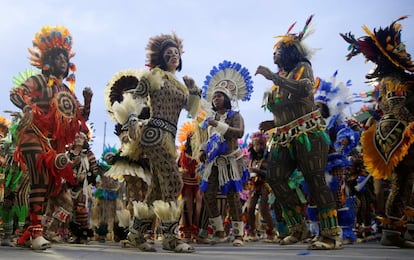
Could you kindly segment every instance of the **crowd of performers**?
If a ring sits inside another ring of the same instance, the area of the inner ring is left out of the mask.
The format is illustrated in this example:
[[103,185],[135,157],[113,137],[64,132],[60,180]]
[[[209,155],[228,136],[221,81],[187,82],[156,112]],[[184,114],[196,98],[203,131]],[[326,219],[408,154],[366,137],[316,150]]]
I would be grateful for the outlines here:
[[[286,245],[304,242],[312,249],[326,250],[341,249],[343,245],[378,239],[383,246],[414,248],[413,141],[414,108],[413,103],[414,65],[401,40],[401,17],[386,27],[372,30],[362,27],[368,36],[356,38],[351,32],[339,35],[350,45],[348,59],[361,53],[376,66],[366,77],[372,85],[371,106],[359,116],[345,113],[355,100],[351,93],[350,81],[344,82],[337,80],[338,72],[326,79],[315,78],[310,60],[313,50],[304,44],[313,16],[309,16],[301,32],[292,33],[293,25],[274,45],[273,59],[278,71],[259,65],[255,73],[272,82],[264,94],[262,109],[274,116],[260,123],[256,131],[247,134],[238,101],[249,101],[253,90],[252,75],[239,63],[225,60],[212,68],[200,89],[188,75],[179,80],[175,74],[182,69],[183,41],[174,33],[157,35],[150,38],[146,47],[146,68],[125,70],[115,73],[105,88],[105,103],[108,116],[115,124],[114,134],[119,137],[120,147],[107,145],[98,158],[91,150],[93,128],[88,123],[93,94],[90,87],[83,88],[83,105],[76,96],[71,33],[64,26],[45,26],[34,37],[29,62],[39,70],[27,70],[14,78],[9,100],[21,111],[6,111],[12,119],[0,116],[1,154],[0,195],[1,246],[25,246],[37,250],[50,248],[53,243],[79,243],[117,241],[122,246],[148,252],[155,252],[154,239],[159,239],[164,250],[185,253],[195,252],[195,243],[205,244],[230,243],[238,248],[258,241]],[[178,129],[179,116],[184,109],[188,111],[189,120]]]

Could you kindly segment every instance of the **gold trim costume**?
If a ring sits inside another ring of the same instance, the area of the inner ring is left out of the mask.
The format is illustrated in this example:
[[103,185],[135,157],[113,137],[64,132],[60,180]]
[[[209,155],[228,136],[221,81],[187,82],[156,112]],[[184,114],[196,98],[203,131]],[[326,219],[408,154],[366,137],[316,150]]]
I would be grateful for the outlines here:
[[391,245],[396,246],[414,248],[414,196],[413,191],[414,175],[412,159],[414,155],[414,137],[412,133],[414,129],[414,104],[413,100],[414,70],[414,64],[401,39],[401,33],[402,25],[398,22],[408,17],[402,16],[386,27],[372,30],[363,25],[363,29],[367,35],[356,39],[352,33],[340,34],[350,45],[350,52],[347,56],[348,60],[362,52],[366,60],[376,64],[376,68],[365,77],[375,83],[378,93],[377,103],[381,113],[380,119],[363,132],[361,139],[364,164],[368,172],[378,179],[392,178],[392,188],[387,200],[385,208],[385,217],[380,219],[383,227],[381,243],[387,246]]
[[280,39],[274,46],[274,63],[278,65],[279,70],[276,74],[264,66],[259,66],[256,72],[274,83],[270,90],[264,93],[264,106],[273,113],[274,119],[260,123],[259,128],[263,131],[267,131],[273,128],[273,134],[268,145],[269,152],[268,161],[268,169],[266,178],[276,197],[283,205],[283,215],[290,229],[290,235],[279,242],[283,245],[297,243],[310,235],[302,216],[302,206],[298,197],[288,185],[289,177],[297,168],[301,171],[308,187],[311,196],[318,208],[318,216],[320,221],[321,233],[319,240],[312,242],[308,249],[341,249],[342,245],[340,233],[341,229],[338,225],[335,201],[325,179],[325,168],[330,140],[325,130],[325,123],[320,112],[314,102],[314,87],[315,83],[312,68],[309,59],[312,51],[304,45],[303,41],[309,34],[312,15],[308,18],[302,31],[297,34],[291,33],[294,23],[285,35],[275,37]]

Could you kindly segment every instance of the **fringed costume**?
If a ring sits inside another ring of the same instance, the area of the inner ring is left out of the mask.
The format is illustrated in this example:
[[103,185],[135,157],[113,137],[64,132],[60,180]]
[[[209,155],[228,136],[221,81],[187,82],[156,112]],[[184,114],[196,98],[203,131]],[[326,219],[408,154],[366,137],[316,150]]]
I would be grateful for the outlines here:
[[206,78],[203,88],[203,97],[213,105],[213,113],[205,119],[204,128],[208,133],[208,140],[200,149],[205,158],[203,160],[200,190],[204,192],[204,199],[206,203],[207,211],[216,236],[216,242],[223,242],[228,240],[224,236],[223,216],[217,205],[217,192],[219,191],[227,197],[227,202],[229,206],[233,235],[236,239],[232,242],[234,246],[243,246],[244,226],[242,219],[242,207],[239,194],[242,190],[243,185],[247,183],[249,175],[243,154],[238,145],[238,139],[243,137],[244,133],[244,120],[238,109],[238,100],[246,101],[250,99],[253,88],[252,82],[249,71],[238,63],[227,61],[223,61],[218,67],[214,67]]
[[348,59],[362,53],[366,59],[376,65],[375,69],[366,76],[370,81],[375,81],[379,92],[377,102],[381,115],[379,121],[371,125],[362,135],[361,140],[366,170],[374,177],[378,179],[392,178],[392,190],[388,197],[385,208],[385,217],[380,219],[383,228],[381,242],[384,246],[394,246],[414,248],[414,224],[413,220],[414,210],[414,196],[413,192],[414,176],[413,165],[414,148],[413,144],[414,116],[413,88],[414,84],[414,64],[404,45],[401,40],[401,26],[398,22],[408,17],[403,16],[391,23],[388,27],[370,30],[365,25],[363,28],[367,35],[356,39],[352,33],[340,34],[350,45]]
[[26,224],[26,220],[28,216],[28,202],[27,198],[29,190],[29,179],[27,174],[22,171],[18,163],[14,161],[13,156],[16,144],[15,130],[19,119],[15,116],[12,121],[4,117],[0,117],[0,172],[0,216],[2,223],[1,246],[9,246],[13,247],[16,245],[14,237],[15,232],[19,234],[22,232]]
[[[32,65],[42,70],[41,74],[32,76],[23,83],[12,88],[10,92],[10,101],[23,111],[23,116],[18,128],[18,142],[15,154],[15,159],[30,176],[30,192],[29,201],[31,225],[18,244],[25,244],[29,237],[32,237],[31,245],[33,249],[42,249],[50,247],[50,243],[43,237],[42,218],[45,212],[48,196],[55,196],[60,190],[64,181],[74,184],[73,172],[65,151],[65,146],[73,142],[76,134],[86,127],[85,122],[89,116],[91,99],[93,94],[91,89],[87,88],[83,90],[85,101],[84,107],[79,103],[74,93],[74,74],[68,75],[69,70],[75,71],[76,66],[68,61],[75,55],[72,51],[72,37],[69,31],[64,26],[45,26],[35,36],[33,43],[33,49],[29,49],[31,55],[30,60]],[[62,82],[64,78],[70,83],[69,87]]]
[[[151,69],[143,74],[133,92],[133,98],[144,103],[148,102],[150,108],[149,117],[141,126],[139,134],[130,137],[139,141],[139,150],[149,161],[152,174],[151,184],[144,202],[134,202],[134,220],[130,228],[127,240],[133,241],[137,247],[144,251],[155,251],[155,248],[148,244],[142,237],[150,226],[155,215],[160,219],[163,236],[162,246],[164,250],[186,253],[195,252],[194,248],[180,240],[175,231],[178,225],[182,210],[183,202],[178,199],[182,186],[182,182],[176,161],[177,153],[175,146],[175,141],[177,130],[177,124],[180,113],[184,108],[189,111],[190,115],[195,116],[197,112],[200,98],[200,91],[196,86],[193,79],[184,76],[185,85],[176,78],[175,72],[181,70],[182,66],[181,56],[183,52],[182,40],[174,34],[162,34],[150,38],[146,48],[148,65]],[[135,121],[129,119],[126,124],[131,124]]]
[[98,176],[99,170],[95,155],[90,148],[88,136],[82,132],[79,132],[75,137],[73,144],[68,152],[68,156],[72,163],[76,184],[70,187],[70,191],[73,202],[73,216],[70,224],[72,236],[70,243],[87,243],[89,238],[93,236],[93,230],[89,227],[90,215],[90,211],[92,200],[92,186],[96,186],[96,177]]
[[290,27],[286,35],[276,36],[281,39],[275,44],[274,61],[280,69],[278,73],[274,73],[266,67],[259,66],[256,73],[263,75],[266,79],[271,80],[274,84],[264,97],[264,107],[272,112],[275,120],[262,122],[260,126],[261,130],[266,131],[274,128],[274,132],[268,144],[269,154],[267,180],[276,196],[283,205],[283,213],[290,229],[290,235],[280,241],[282,245],[295,243],[308,237],[309,233],[302,216],[302,206],[298,197],[288,185],[288,178],[298,168],[302,173],[312,198],[317,206],[321,229],[320,240],[311,242],[310,249],[337,249],[341,248],[340,228],[338,224],[335,201],[325,179],[325,168],[330,140],[325,130],[325,123],[314,101],[313,95],[315,82],[310,61],[310,50],[303,45],[303,40],[309,33],[309,26],[313,16],[310,16],[306,22],[303,30],[297,34],[290,33],[293,26]]
[[[141,79],[147,72],[143,70],[126,69],[115,74],[107,85],[105,98],[107,109],[111,119],[116,122],[114,134],[119,138],[121,145],[119,150],[109,146],[105,148],[102,156],[105,161],[110,167],[105,173],[105,177],[120,182],[125,186],[126,198],[126,208],[121,205],[117,208],[116,213],[119,227],[123,228],[127,231],[134,219],[134,203],[143,202],[147,194],[149,185],[151,185],[152,177],[148,158],[143,154],[139,144],[142,128],[149,117],[149,109],[146,97],[138,97],[133,94]],[[153,229],[150,224],[140,238],[132,238],[133,233],[128,234],[129,239],[121,240],[121,245],[127,247],[137,247],[145,251],[151,251],[152,247],[145,242],[144,236]],[[155,216],[148,220],[151,223]]]
[[210,242],[205,234],[207,231],[206,221],[202,221],[206,219],[205,205],[204,207],[202,194],[199,188],[199,180],[197,170],[199,166],[199,162],[195,156],[198,153],[193,153],[193,149],[198,146],[194,144],[196,139],[194,138],[197,121],[195,120],[184,122],[178,132],[177,139],[180,144],[179,150],[180,152],[178,162],[182,176],[183,186],[181,192],[182,199],[184,200],[184,208],[181,221],[182,223],[180,230],[183,234],[185,242],[193,242],[194,239],[198,243],[205,243]]
[[359,145],[360,136],[359,129],[353,130],[348,125],[349,116],[344,113],[345,109],[349,107],[353,101],[349,88],[352,84],[349,80],[345,83],[341,82],[337,82],[337,70],[329,80],[320,80],[315,96],[315,102],[318,106],[323,116],[328,122],[326,129],[331,140],[327,163],[325,167],[327,182],[333,193],[338,213],[338,220],[342,230],[343,243],[349,244],[356,241],[356,237],[353,231],[355,223],[356,209],[356,205],[351,207],[345,207],[345,205],[357,200],[355,196],[350,196],[346,181],[348,179],[350,168],[352,164],[350,157],[351,152]]
[[251,141],[248,146],[249,160],[249,168],[250,176],[248,186],[251,191],[247,200],[247,225],[248,229],[247,236],[248,241],[259,241],[256,224],[257,222],[256,206],[258,202],[260,215],[266,223],[266,242],[272,242],[276,241],[275,232],[274,233],[275,225],[270,212],[269,199],[272,191],[265,178],[266,170],[266,144],[269,136],[260,132],[254,132],[251,137]]
[[110,177],[105,176],[105,172],[111,167],[103,161],[99,161],[98,166],[100,170],[96,180],[95,190],[93,194],[93,200],[91,209],[90,220],[91,227],[92,227],[98,237],[98,241],[102,243],[108,239],[112,241],[115,236],[114,231],[117,224],[119,225],[119,220],[117,217],[116,211],[122,201],[121,198],[124,194],[120,194],[121,186],[120,182]]

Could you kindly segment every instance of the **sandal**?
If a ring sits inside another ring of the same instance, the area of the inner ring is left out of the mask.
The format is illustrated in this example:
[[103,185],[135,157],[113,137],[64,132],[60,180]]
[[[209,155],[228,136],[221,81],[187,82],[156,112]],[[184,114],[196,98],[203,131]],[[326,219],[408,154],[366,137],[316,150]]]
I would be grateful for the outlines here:
[[326,237],[321,236],[319,239],[319,240],[312,242],[308,248],[308,249],[313,250],[327,250],[342,249],[342,242],[339,240],[334,239]]
[[234,240],[232,244],[234,245],[232,246],[239,247],[243,247],[244,245],[243,241],[241,240],[243,239],[238,239],[238,238]]
[[191,253],[195,252],[195,248],[188,244],[183,242],[184,243],[180,243],[174,248],[174,252],[179,253]]
[[217,237],[213,237],[213,240],[212,238],[211,243],[212,245],[222,243],[226,243],[230,241],[230,238],[228,237],[222,237],[224,238]]
[[151,244],[147,243],[145,239],[141,236],[138,234],[136,234],[131,232],[127,235],[127,239],[126,240],[122,240],[120,241],[121,247],[126,248],[137,248],[144,252],[155,252],[156,250]]
[[173,251],[177,253],[191,253],[195,252],[195,248],[172,235],[168,235],[168,233],[164,238],[162,242],[162,246],[164,250]]

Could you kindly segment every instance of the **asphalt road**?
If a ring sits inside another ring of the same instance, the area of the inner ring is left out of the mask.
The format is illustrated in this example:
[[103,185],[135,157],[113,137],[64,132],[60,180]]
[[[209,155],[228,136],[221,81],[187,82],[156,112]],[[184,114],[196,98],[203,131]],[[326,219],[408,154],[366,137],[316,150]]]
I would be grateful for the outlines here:
[[197,252],[189,254],[176,253],[163,250],[158,240],[155,244],[157,251],[152,253],[142,252],[137,249],[131,248],[121,248],[119,244],[111,242],[101,243],[93,241],[86,245],[60,244],[53,244],[52,248],[42,251],[36,251],[29,249],[5,247],[0,247],[0,259],[28,259],[33,260],[40,259],[44,260],[49,259],[57,259],[61,260],[72,259],[97,259],[101,260],[112,259],[150,259],[159,259],[180,260],[193,259],[198,260],[213,259],[217,260],[226,259],[248,260],[265,259],[309,259],[354,259],[352,260],[367,259],[373,260],[382,259],[414,259],[414,249],[402,249],[395,247],[385,247],[380,245],[377,241],[373,241],[344,246],[343,250],[329,250],[325,251],[307,250],[307,244],[300,244],[285,246],[260,242],[246,242],[244,247],[233,247],[232,244],[204,245],[193,244]]

